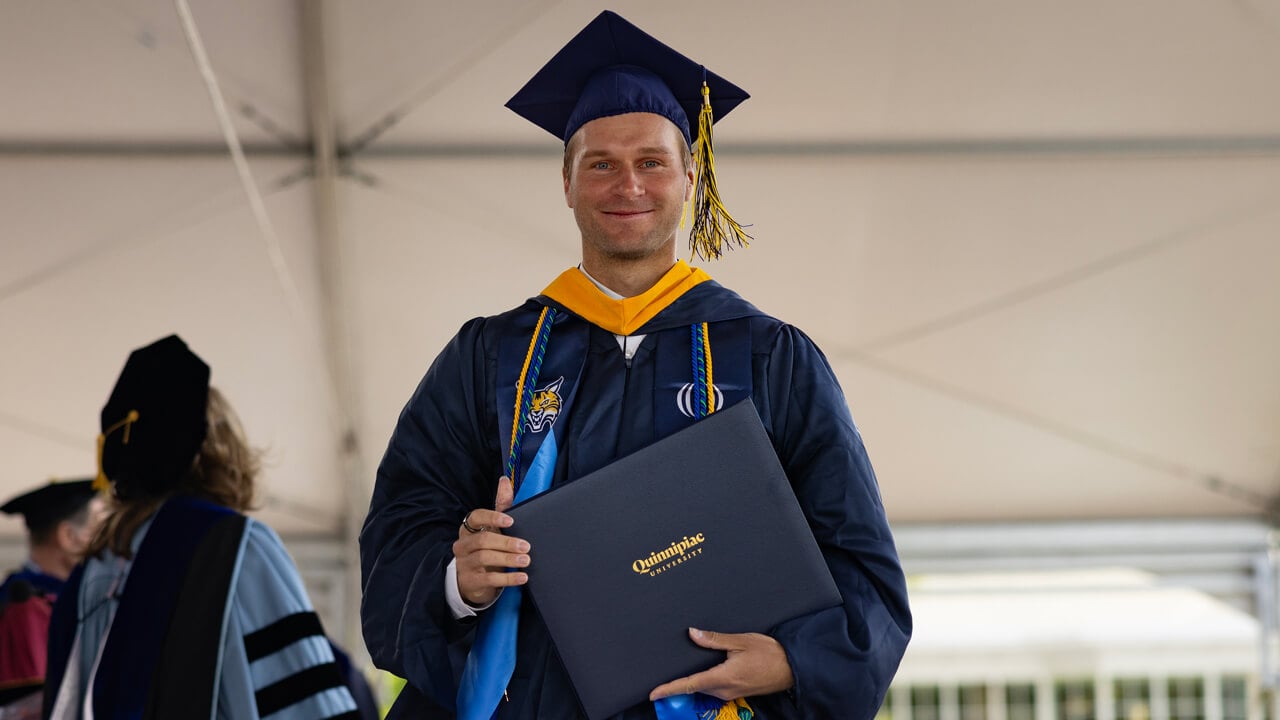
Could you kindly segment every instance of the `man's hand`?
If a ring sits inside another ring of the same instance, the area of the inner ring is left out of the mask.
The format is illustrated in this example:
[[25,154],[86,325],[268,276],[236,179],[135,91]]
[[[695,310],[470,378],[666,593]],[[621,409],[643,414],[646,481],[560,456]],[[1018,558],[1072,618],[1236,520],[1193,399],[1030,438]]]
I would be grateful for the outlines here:
[[783,648],[773,637],[757,633],[729,634],[690,629],[689,633],[692,640],[702,647],[726,651],[728,656],[724,662],[705,671],[671,681],[656,688],[650,693],[650,702],[669,696],[699,692],[725,700],[768,694],[789,689],[794,685],[794,678]]
[[458,531],[458,539],[453,545],[459,594],[464,601],[474,606],[484,606],[493,602],[502,587],[525,584],[529,576],[523,572],[508,572],[513,569],[527,567],[530,561],[528,541],[503,535],[501,530],[511,526],[514,520],[504,512],[513,504],[514,491],[512,481],[504,476],[499,480],[494,509],[476,509],[468,513]]

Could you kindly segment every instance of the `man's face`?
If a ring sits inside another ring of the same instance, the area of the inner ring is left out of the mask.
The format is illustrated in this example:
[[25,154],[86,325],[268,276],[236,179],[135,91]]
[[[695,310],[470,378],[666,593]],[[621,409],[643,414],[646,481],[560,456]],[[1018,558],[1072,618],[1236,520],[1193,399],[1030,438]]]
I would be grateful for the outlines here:
[[570,142],[564,177],[565,200],[573,211],[582,235],[584,262],[596,258],[613,261],[642,260],[659,253],[674,254],[675,236],[684,203],[693,191],[693,172],[684,163],[683,138],[676,126],[662,116],[649,113],[630,113],[593,120],[580,128]]
[[65,549],[71,555],[78,557],[82,556],[105,519],[108,512],[108,505],[101,495],[97,495],[90,502],[87,508],[87,515],[85,521],[80,524],[71,524],[71,532],[68,545]]

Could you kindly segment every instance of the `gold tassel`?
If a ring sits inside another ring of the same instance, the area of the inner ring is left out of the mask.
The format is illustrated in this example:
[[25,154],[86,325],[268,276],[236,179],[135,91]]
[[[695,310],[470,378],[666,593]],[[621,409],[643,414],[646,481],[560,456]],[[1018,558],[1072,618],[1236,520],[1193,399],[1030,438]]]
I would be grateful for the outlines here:
[[698,138],[694,150],[694,162],[697,167],[692,224],[689,240],[692,253],[706,260],[718,259],[723,253],[726,245],[739,246],[748,246],[751,236],[744,231],[743,227],[730,216],[722,202],[715,182],[712,134],[713,117],[708,88],[704,80],[702,90],[703,102],[698,121]]
[[110,490],[110,481],[105,472],[103,464],[106,438],[123,426],[124,431],[123,438],[123,444],[128,444],[130,434],[131,424],[139,419],[139,412],[134,409],[129,411],[125,418],[110,426],[97,437],[97,463],[98,473],[92,485],[93,489],[100,492]]
[[753,710],[743,697],[735,700],[726,701],[716,714],[713,720],[748,720],[754,716]]
[[726,701],[718,710],[712,709],[700,712],[699,716],[701,720],[751,720],[754,716],[754,711],[744,698]]

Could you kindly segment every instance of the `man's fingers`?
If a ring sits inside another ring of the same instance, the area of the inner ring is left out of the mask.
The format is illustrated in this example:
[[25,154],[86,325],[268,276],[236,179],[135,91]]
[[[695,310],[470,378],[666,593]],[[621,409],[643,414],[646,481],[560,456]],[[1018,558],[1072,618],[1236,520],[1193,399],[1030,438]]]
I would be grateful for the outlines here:
[[495,505],[493,510],[479,508],[469,511],[462,519],[459,530],[459,537],[464,538],[466,534],[478,534],[485,531],[493,531],[499,533],[513,524],[513,519],[504,512],[513,505],[514,495],[513,484],[509,478],[500,477],[495,498]]
[[706,648],[726,651],[739,650],[745,647],[744,638],[741,634],[720,633],[693,628],[689,628],[689,635],[695,644]]
[[472,605],[481,606],[493,600],[499,588],[527,584],[528,574],[520,571],[530,565],[529,543],[519,538],[503,535],[502,530],[512,526],[514,520],[503,512],[513,505],[514,491],[511,479],[502,476],[499,480],[495,498],[494,509],[478,508],[471,510],[459,524],[458,537],[452,548],[456,563],[458,592]]
[[505,587],[523,585],[528,582],[528,574],[521,572],[477,572],[472,575],[475,581],[467,585],[468,590],[463,589],[462,581],[465,575],[459,574],[459,592],[467,602],[475,606],[482,606],[492,602],[495,598],[498,590]]
[[523,572],[511,572],[501,571],[497,572],[481,571],[475,571],[473,575],[474,582],[468,584],[469,587],[490,589],[526,584],[529,576]]
[[460,536],[467,534],[478,534],[483,530],[490,530],[498,532],[512,525],[513,520],[510,516],[494,510],[482,509],[475,509],[464,516],[465,523],[461,524],[459,528]]
[[528,583],[528,574],[521,572],[502,572],[500,573],[491,573],[489,574],[494,581],[492,587],[503,587],[521,585]]
[[497,492],[495,502],[495,510],[500,513],[504,512],[512,506],[514,498],[514,489],[512,480],[504,475],[499,479]]
[[510,569],[526,568],[530,562],[529,556],[524,554],[514,554],[499,550],[480,550],[468,555],[464,561],[465,569],[476,571],[481,570],[493,572],[500,572]]
[[[710,669],[693,675],[677,679],[660,686],[652,691],[650,697],[651,701],[670,696],[699,692],[719,697],[723,689],[723,663]],[[690,638],[697,644],[703,647],[726,651],[740,648],[740,635],[719,633],[693,628],[689,628]]]
[[470,562],[470,557],[476,553],[490,551],[512,555],[527,555],[531,548],[528,542],[520,538],[493,533],[481,533],[471,534],[464,529],[459,531],[459,536],[453,545],[453,553],[459,562]]
[[713,669],[674,680],[659,686],[652,691],[649,698],[651,702],[667,697],[698,692],[714,695],[714,675],[709,675],[715,670]]
[[690,694],[696,691],[695,686],[691,683],[691,676],[677,679],[659,686],[652,691],[649,697],[651,702],[664,698],[684,694]]
[[675,680],[658,687],[651,692],[651,700],[695,691],[725,700],[754,695],[763,695],[794,687],[794,679],[784,649],[773,637],[755,633],[719,633],[690,628],[689,633],[692,640],[700,646],[727,652],[727,656],[724,662],[700,673]]
[[[457,581],[460,594],[474,605],[483,605],[492,600],[497,589],[510,586],[523,585],[528,582],[528,575],[520,570],[529,566],[530,559],[527,554],[507,551],[507,545],[528,548],[528,542],[491,533],[483,533],[455,541],[454,550],[457,561]],[[483,540],[496,541],[502,548],[470,547],[478,544]]]

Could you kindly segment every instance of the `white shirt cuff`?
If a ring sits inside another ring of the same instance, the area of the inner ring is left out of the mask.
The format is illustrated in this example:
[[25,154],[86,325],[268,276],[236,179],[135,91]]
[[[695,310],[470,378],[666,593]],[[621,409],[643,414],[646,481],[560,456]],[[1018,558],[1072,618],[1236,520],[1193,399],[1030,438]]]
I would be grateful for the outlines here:
[[[496,602],[497,598],[482,606],[473,606],[462,599],[458,586],[457,580],[456,557],[450,561],[447,567],[445,581],[445,591],[447,603],[454,619],[459,620],[469,617],[474,617],[481,611],[488,609]],[[501,592],[500,588],[499,597]]]

